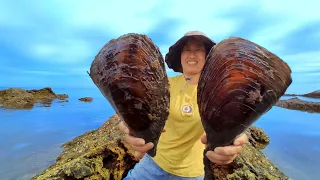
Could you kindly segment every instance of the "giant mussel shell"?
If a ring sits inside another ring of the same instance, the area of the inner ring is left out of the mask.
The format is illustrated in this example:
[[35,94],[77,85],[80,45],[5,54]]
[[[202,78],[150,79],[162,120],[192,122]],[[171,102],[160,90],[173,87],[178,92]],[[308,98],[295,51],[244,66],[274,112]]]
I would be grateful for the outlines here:
[[105,45],[96,56],[91,66],[89,75],[104,97],[105,96],[116,112],[127,125],[130,131],[133,136],[143,138],[147,144],[149,142],[154,142],[154,147],[147,152],[151,157],[155,156],[156,152],[157,143],[166,121],[169,113],[169,102],[170,98],[168,86],[169,86],[163,58],[158,47],[145,35],[129,33],[112,40]]
[[[270,110],[285,92],[291,83],[291,69],[286,63],[277,56],[266,49],[250,41],[236,37],[232,37],[222,41],[213,48],[207,56],[206,63],[199,80],[197,99],[202,123],[207,136],[208,145],[204,153],[217,147],[231,145],[238,134],[244,133],[245,130],[265,113]],[[212,165],[208,159],[204,155],[205,173],[205,179],[213,179],[212,174]]]

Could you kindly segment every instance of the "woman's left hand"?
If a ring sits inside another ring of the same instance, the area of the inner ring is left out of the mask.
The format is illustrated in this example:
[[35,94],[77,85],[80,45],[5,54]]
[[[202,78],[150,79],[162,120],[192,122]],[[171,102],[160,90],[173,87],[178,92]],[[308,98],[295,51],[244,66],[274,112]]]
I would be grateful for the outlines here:
[[[228,164],[230,163],[241,153],[242,149],[242,145],[248,143],[248,138],[246,134],[245,133],[241,133],[234,141],[234,144],[229,146],[222,147],[218,147],[213,150],[215,151],[208,151],[206,154],[206,155],[211,162],[218,164]],[[207,139],[206,134],[203,134],[201,138],[201,142],[204,144],[207,144]]]

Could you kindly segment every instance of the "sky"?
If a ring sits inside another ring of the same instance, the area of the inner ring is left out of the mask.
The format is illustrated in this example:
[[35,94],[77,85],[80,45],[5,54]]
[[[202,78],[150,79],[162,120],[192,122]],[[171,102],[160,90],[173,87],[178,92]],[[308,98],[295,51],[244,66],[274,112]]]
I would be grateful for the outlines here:
[[[134,0],[94,0],[90,1],[80,0],[53,0],[49,1],[33,0],[0,0],[0,87],[20,87],[31,88],[35,87],[80,88],[96,88],[87,73],[95,56],[108,41],[124,34],[133,32],[147,35],[160,49],[163,56],[167,53],[170,46],[188,31],[193,30],[200,30],[218,43],[230,36],[238,36],[254,42],[266,48],[280,57],[291,67],[293,82],[287,92],[292,93],[306,93],[320,88],[320,2],[315,0],[278,1],[274,0],[238,0],[224,1],[202,0],[193,1],[171,0]],[[167,69],[168,76],[178,75],[171,70]]]

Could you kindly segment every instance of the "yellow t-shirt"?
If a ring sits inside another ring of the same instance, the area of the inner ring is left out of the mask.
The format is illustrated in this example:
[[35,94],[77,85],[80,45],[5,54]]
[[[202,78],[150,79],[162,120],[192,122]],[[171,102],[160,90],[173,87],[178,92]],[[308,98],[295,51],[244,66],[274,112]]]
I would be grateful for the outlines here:
[[[163,169],[167,172],[178,176],[187,177],[194,177],[202,175],[204,172],[203,157],[203,152],[205,148],[205,145],[201,143],[200,137],[204,132],[199,113],[197,102],[197,85],[187,85],[183,75],[174,76],[169,78],[170,90],[170,113],[164,128],[166,131],[161,134],[157,148],[157,153],[155,157],[153,157],[154,161]],[[192,111],[189,112],[191,106]],[[184,107],[184,105],[190,105]]]

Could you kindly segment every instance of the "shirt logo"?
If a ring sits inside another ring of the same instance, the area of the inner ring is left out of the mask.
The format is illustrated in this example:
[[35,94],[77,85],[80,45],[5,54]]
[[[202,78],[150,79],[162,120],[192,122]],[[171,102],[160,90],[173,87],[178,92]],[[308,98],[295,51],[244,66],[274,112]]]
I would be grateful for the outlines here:
[[186,105],[182,106],[182,111],[185,113],[191,113],[192,111],[192,107],[189,105]]

